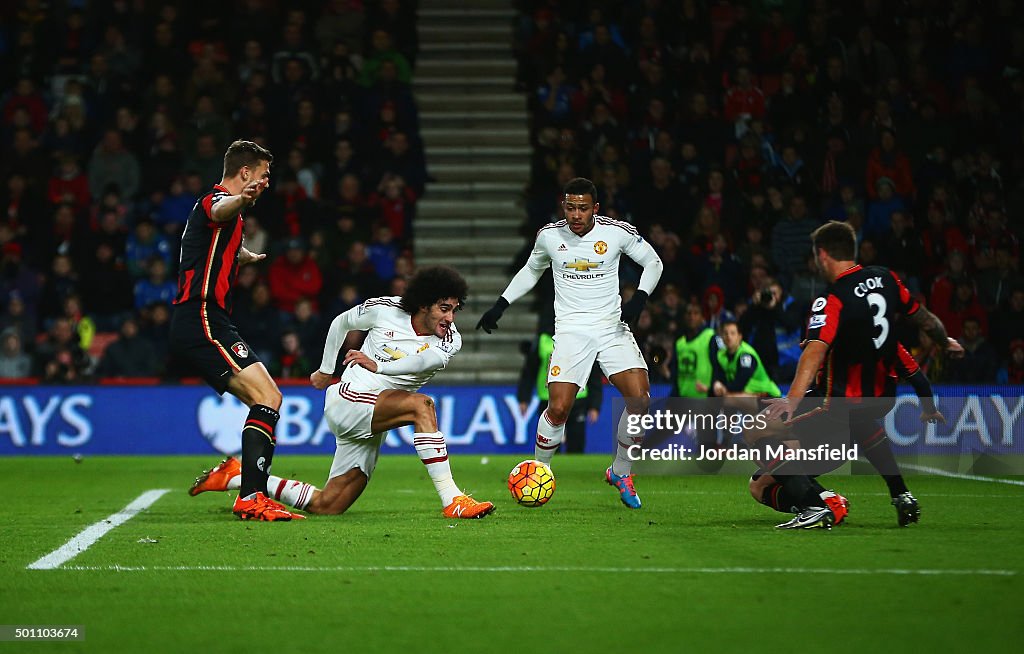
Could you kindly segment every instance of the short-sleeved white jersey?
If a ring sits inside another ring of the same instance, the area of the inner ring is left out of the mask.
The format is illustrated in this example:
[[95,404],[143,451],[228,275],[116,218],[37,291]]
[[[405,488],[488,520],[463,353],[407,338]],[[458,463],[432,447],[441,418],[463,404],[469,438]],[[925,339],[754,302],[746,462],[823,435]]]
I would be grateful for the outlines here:
[[578,236],[569,229],[565,219],[547,225],[538,231],[535,244],[527,264],[531,269],[542,270],[550,266],[554,277],[556,327],[559,332],[582,331],[616,325],[620,321],[619,269],[620,255],[625,254],[639,263],[658,258],[653,249],[630,223],[602,216],[595,216],[595,225],[586,235]]
[[453,322],[444,338],[439,338],[432,334],[418,334],[413,327],[410,314],[401,309],[400,298],[395,295],[370,299],[349,311],[348,329],[367,330],[366,338],[360,350],[370,358],[379,362],[390,362],[409,356],[413,356],[429,348],[434,348],[442,356],[443,366],[417,373],[386,375],[372,372],[358,365],[349,365],[340,376],[343,382],[351,382],[360,388],[371,389],[396,389],[414,392],[426,384],[461,348],[463,340]]

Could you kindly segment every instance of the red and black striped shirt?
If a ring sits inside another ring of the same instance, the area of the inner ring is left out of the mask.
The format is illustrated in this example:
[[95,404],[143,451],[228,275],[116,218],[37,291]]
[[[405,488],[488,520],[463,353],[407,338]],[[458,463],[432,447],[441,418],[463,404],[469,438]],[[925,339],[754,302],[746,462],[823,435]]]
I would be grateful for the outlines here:
[[898,314],[909,315],[915,313],[919,306],[897,275],[887,268],[875,266],[865,268],[856,265],[838,276],[824,295],[814,301],[805,339],[822,341],[829,346],[825,361],[815,383],[818,393],[826,397],[881,397],[891,392],[890,375],[900,361],[894,323]]
[[177,295],[174,304],[196,301],[213,304],[230,313],[232,305],[231,290],[237,274],[238,258],[243,236],[243,219],[240,212],[233,220],[217,222],[212,219],[212,206],[223,199],[231,196],[231,192],[219,185],[215,185],[212,191],[199,199],[190,213],[182,236]]
[[897,342],[897,357],[892,374],[892,376],[901,379],[908,379],[920,370],[919,364],[901,342]]

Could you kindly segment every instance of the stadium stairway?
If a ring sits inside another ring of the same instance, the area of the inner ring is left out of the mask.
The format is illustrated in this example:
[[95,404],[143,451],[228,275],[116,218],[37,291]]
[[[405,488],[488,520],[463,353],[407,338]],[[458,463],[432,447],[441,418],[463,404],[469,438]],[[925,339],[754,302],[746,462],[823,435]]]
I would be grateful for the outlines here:
[[521,201],[529,175],[530,148],[527,125],[526,97],[515,91],[515,62],[511,50],[515,14],[510,3],[499,0],[421,0],[419,14],[420,49],[413,88],[419,108],[428,171],[432,179],[417,209],[415,251],[417,265],[448,264],[459,268],[471,286],[467,305],[456,319],[465,340],[462,351],[444,374],[444,383],[515,383],[523,362],[518,344],[533,337],[537,321],[528,297],[518,302],[503,317],[499,330],[489,335],[475,331],[475,323],[512,278],[509,266],[524,243],[518,229],[525,216]]

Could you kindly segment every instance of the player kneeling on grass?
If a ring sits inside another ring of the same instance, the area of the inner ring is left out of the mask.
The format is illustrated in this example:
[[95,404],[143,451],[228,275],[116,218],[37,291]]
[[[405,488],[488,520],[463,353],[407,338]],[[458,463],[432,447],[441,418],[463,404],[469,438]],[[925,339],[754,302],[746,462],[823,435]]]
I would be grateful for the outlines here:
[[[878,421],[870,416],[849,422],[850,436],[886,483],[897,514],[897,524],[902,528],[919,521],[921,511],[916,499],[907,488],[899,466],[892,451],[892,445]],[[946,419],[936,406],[930,381],[903,344],[897,342],[897,358],[890,373],[891,389],[890,394],[895,395],[895,386],[897,379],[904,379],[912,386],[921,403],[921,423],[945,423]],[[797,508],[780,483],[771,475],[759,470],[750,478],[749,489],[753,499],[782,513],[796,513]],[[845,497],[823,487],[818,483],[816,478],[811,478],[821,497],[836,516],[835,524],[840,524],[848,513],[849,503]],[[947,351],[954,357],[963,356],[963,347],[951,337],[947,342]]]
[[[300,481],[269,477],[267,492],[271,496],[298,509],[317,514],[340,514],[347,510],[363,492],[376,465],[382,441],[389,430],[411,424],[415,426],[414,445],[439,494],[446,518],[480,518],[494,511],[493,503],[476,501],[463,493],[453,481],[443,433],[438,432],[434,401],[418,391],[461,349],[462,339],[454,324],[455,313],[467,297],[467,284],[458,272],[446,266],[421,269],[412,279],[404,296],[374,298],[336,317],[330,327],[320,369],[310,375],[312,386],[326,390],[325,418],[338,444],[327,482],[322,490]],[[237,486],[240,472],[237,460],[232,457],[198,479],[189,492],[194,495],[209,490],[223,491]],[[353,330],[368,332],[361,349],[347,352],[343,361],[346,367],[338,383],[331,384],[337,357],[347,334]]]
[[[815,263],[828,284],[825,294],[814,300],[797,369],[786,397],[770,400],[762,415],[768,420],[779,418],[792,425],[802,446],[841,444],[851,438],[867,446],[866,457],[888,482],[901,526],[916,520],[920,509],[904,484],[891,447],[882,445],[887,442],[884,430],[878,429],[878,423],[891,409],[893,401],[892,373],[898,358],[898,344],[893,326],[897,315],[904,315],[937,342],[948,342],[945,327],[935,315],[919,305],[895,273],[881,266],[856,265],[857,246],[855,233],[848,223],[832,221],[816,229],[811,235]],[[792,472],[784,456],[764,467],[800,511],[794,519],[777,526],[784,529],[830,527],[843,517],[824,501],[812,480],[804,473]]]

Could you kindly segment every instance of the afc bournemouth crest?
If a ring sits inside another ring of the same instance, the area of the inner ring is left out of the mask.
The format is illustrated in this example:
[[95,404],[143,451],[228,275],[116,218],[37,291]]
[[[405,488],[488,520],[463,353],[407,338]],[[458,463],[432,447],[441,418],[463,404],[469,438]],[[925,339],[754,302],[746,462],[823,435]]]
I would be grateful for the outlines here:
[[240,358],[247,358],[249,353],[247,348],[244,343],[239,341],[233,344],[230,349]]
[[551,368],[550,372],[551,376],[558,377],[561,371],[559,366],[556,365]]
[[606,242],[602,241],[597,241],[594,245],[594,250],[596,254],[601,255],[605,254],[607,251],[607,246]]

